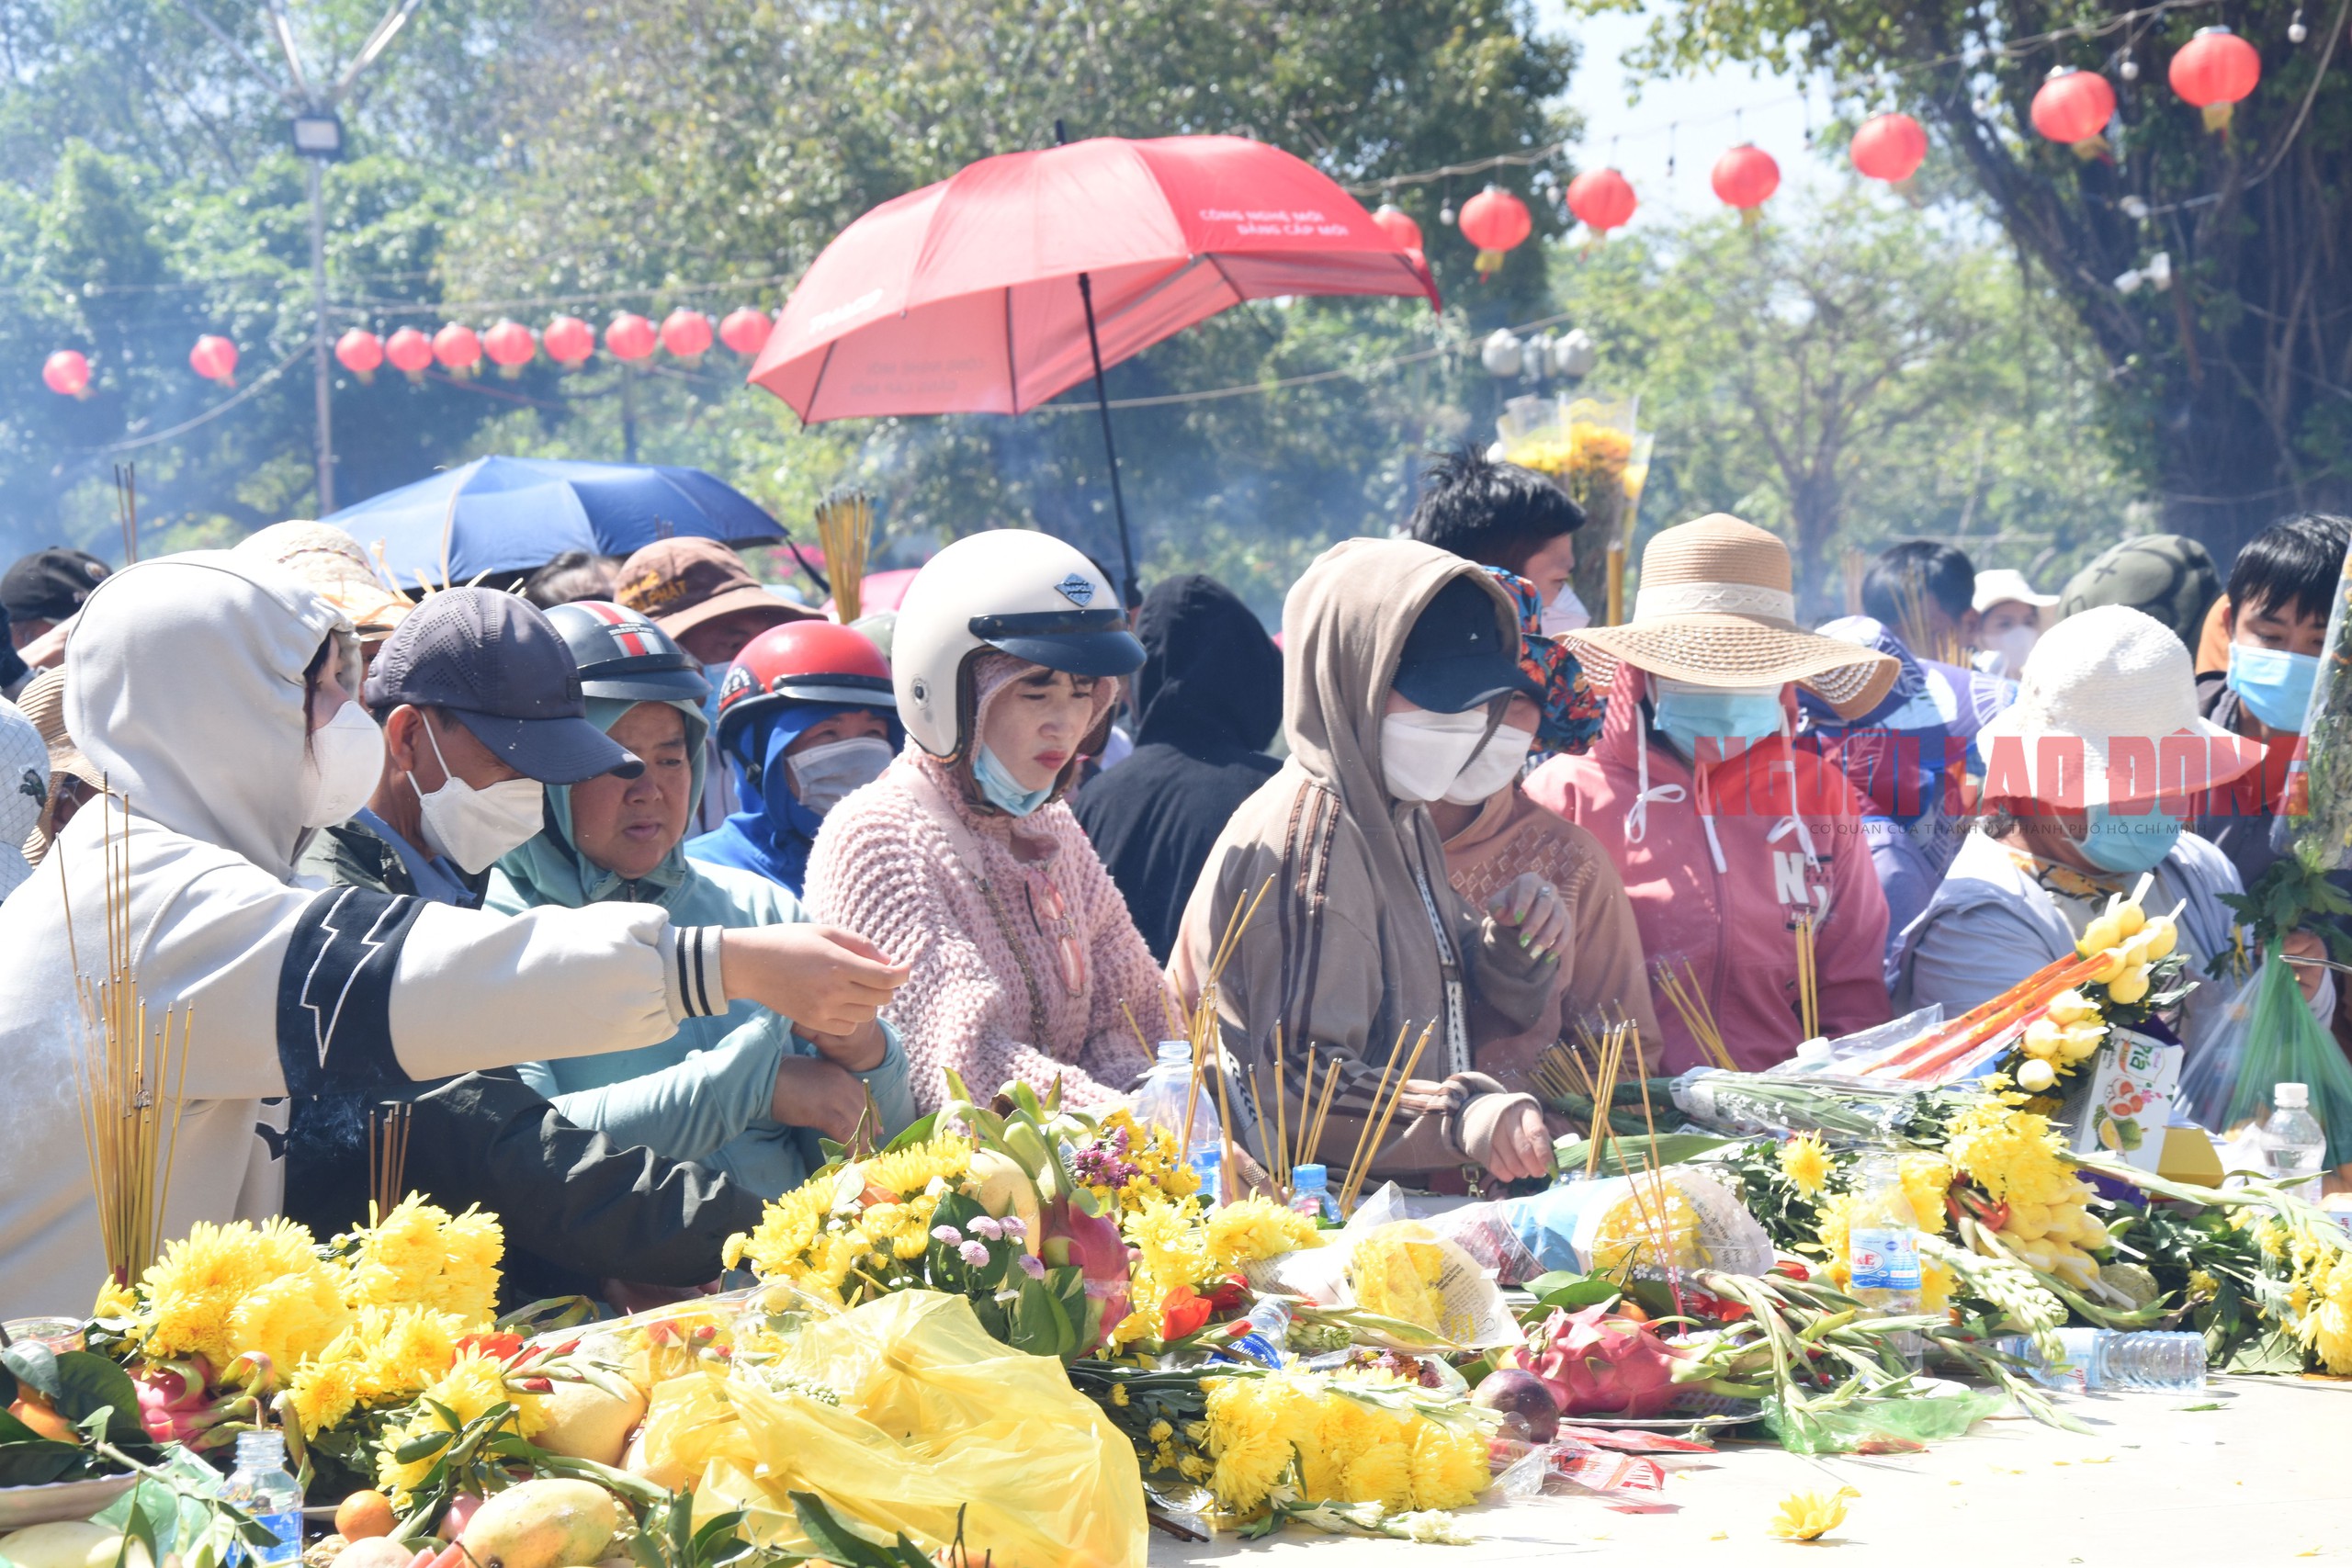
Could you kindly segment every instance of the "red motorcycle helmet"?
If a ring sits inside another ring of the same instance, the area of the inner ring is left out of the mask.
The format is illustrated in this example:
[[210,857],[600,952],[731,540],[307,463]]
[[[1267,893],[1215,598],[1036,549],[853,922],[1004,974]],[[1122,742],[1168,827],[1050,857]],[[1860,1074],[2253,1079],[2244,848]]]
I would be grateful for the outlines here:
[[852,627],[823,620],[805,619],[775,626],[747,642],[721,682],[716,737],[723,747],[736,730],[760,712],[791,701],[850,705],[895,713],[897,705],[888,662],[874,641]]

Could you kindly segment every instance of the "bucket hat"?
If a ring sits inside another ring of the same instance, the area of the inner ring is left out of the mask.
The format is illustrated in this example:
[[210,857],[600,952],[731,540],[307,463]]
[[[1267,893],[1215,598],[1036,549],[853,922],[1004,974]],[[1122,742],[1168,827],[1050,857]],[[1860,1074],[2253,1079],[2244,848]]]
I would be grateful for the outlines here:
[[2070,615],[2040,638],[2022,667],[2018,701],[1978,730],[1975,745],[1986,766],[1984,797],[2030,798],[2063,808],[2141,802],[2211,789],[2262,763],[2265,748],[2208,720],[2199,714],[2191,659],[2178,637],[2156,618],[2127,606],[2104,604]]
[[1980,570],[1975,577],[1972,608],[1981,615],[1997,604],[2011,602],[2021,603],[2036,611],[2036,625],[2044,629],[2055,620],[2053,611],[2060,602],[2060,595],[2036,592],[2021,570],[2003,568]]
[[1656,675],[1716,687],[1799,683],[1821,696],[1842,716],[1865,712],[1883,697],[1896,679],[1897,663],[1883,654],[1804,630],[1797,623],[1790,555],[1780,538],[1736,517],[1718,513],[1663,530],[1646,545],[1631,623],[1621,626],[1589,627],[1564,636],[1599,681],[1608,680],[1620,661]]
[[390,636],[415,606],[411,599],[387,586],[369,560],[358,540],[343,529],[313,521],[291,520],[265,526],[233,547],[237,552],[278,563],[350,617],[362,644],[372,645]]

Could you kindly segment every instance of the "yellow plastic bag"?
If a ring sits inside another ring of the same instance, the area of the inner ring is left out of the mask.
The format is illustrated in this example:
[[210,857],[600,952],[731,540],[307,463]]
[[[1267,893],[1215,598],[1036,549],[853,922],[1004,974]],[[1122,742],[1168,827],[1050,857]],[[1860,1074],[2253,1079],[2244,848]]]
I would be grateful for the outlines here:
[[733,1379],[724,1388],[746,1444],[717,1443],[696,1492],[696,1522],[735,1507],[747,1510],[746,1533],[757,1543],[790,1551],[811,1550],[792,1515],[788,1493],[811,1492],[883,1541],[901,1531],[927,1552],[951,1542],[963,1509],[965,1542],[976,1562],[991,1553],[998,1568],[1144,1568],[1148,1529],[1138,1466],[1130,1444],[1090,1400],[1072,1390],[1059,1361],[1014,1350],[988,1336],[964,1298],[912,1290],[886,1295],[804,1330],[775,1367],[778,1372],[839,1391],[840,1406]]
[[753,1466],[758,1461],[733,1409],[730,1386],[723,1378],[705,1371],[661,1382],[652,1391],[646,1416],[625,1461],[628,1470],[673,1491],[689,1485],[716,1460]]

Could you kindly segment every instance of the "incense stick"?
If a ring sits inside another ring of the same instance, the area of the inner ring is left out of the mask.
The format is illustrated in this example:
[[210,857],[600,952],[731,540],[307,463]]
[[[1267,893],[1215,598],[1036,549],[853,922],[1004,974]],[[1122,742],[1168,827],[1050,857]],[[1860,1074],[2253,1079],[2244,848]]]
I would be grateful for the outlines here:
[[405,1164],[409,1145],[412,1106],[405,1101],[384,1108],[380,1120],[378,1110],[369,1111],[369,1143],[371,1224],[379,1224],[400,1203],[405,1194]]
[[1803,1040],[1812,1040],[1819,1035],[1819,1014],[1814,922],[1811,911],[1797,915],[1794,923],[1799,998],[1799,1016]]
[[1322,1137],[1341,1074],[1341,1062],[1336,1055],[1328,1061],[1324,1089],[1317,1107],[1312,1125],[1307,1134],[1306,1146],[1310,1153],[1319,1156]]
[[1363,1158],[1351,1166],[1348,1188],[1342,1196],[1342,1213],[1351,1212],[1369,1169],[1369,1162],[1377,1156],[1397,1104],[1434,1032],[1435,1023],[1426,1025],[1381,1111],[1377,1130],[1373,1133],[1370,1146]]
[[829,498],[815,508],[814,520],[832,589],[837,622],[845,626],[860,618],[862,612],[862,580],[869,550],[872,513],[872,499],[863,491],[854,490]]
[[1288,1127],[1285,1106],[1286,1084],[1281,1025],[1277,1024],[1274,1032],[1273,1071],[1276,1114],[1275,1145],[1280,1168],[1276,1179],[1286,1201],[1291,1192],[1291,1175],[1294,1166],[1288,1138]]
[[1270,1179],[1275,1182],[1279,1190],[1281,1186],[1279,1157],[1270,1144],[1268,1125],[1263,1116],[1262,1102],[1255,1075],[1254,1064],[1250,1064],[1245,1069],[1249,1102],[1258,1134],[1260,1152]]
[[135,462],[129,464],[115,464],[114,470],[119,516],[123,536],[125,565],[137,564],[139,556]]
[[1120,1003],[1121,1009],[1139,1045],[1148,1056],[1157,1056],[1156,1048],[1148,1041],[1125,998],[1122,998]]
[[1342,1214],[1346,1212],[1344,1182],[1363,1161],[1365,1143],[1371,1134],[1373,1118],[1386,1093],[1390,1074],[1396,1066],[1408,1023],[1401,1023],[1390,1051],[1385,1059],[1371,1103],[1360,1126],[1359,1135],[1351,1156],[1343,1180]]

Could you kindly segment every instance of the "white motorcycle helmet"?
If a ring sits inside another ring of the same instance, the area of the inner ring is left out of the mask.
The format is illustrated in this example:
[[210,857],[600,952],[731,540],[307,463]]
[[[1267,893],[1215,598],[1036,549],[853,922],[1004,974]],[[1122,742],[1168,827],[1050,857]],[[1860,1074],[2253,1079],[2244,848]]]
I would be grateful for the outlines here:
[[1007,528],[970,536],[946,546],[920,570],[899,606],[893,651],[893,681],[899,716],[908,732],[927,752],[944,759],[958,756],[967,742],[959,704],[962,671],[970,655],[985,648],[1079,676],[1125,676],[1142,667],[1146,653],[1128,628],[1117,592],[1084,554],[1059,539],[1035,530]]

